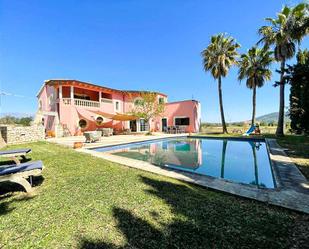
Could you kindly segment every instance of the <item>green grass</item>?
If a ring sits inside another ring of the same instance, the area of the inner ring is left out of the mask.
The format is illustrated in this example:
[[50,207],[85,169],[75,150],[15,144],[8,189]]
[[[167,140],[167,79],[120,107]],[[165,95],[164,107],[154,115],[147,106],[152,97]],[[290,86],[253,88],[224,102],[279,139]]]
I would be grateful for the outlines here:
[[0,248],[277,248],[300,248],[308,245],[309,231],[309,219],[307,215],[303,215],[283,209],[217,192],[169,178],[141,171],[116,164],[52,144],[41,142],[11,147],[30,147],[34,150],[31,156],[33,160],[43,160],[45,167],[42,179],[38,179],[34,197],[18,191],[18,187],[1,184],[0,207]]

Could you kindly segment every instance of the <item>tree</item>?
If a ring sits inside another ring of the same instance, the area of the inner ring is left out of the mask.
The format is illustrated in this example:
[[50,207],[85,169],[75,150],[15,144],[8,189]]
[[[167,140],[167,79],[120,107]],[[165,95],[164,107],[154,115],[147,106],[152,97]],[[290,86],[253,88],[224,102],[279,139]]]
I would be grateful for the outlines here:
[[271,70],[269,69],[270,65],[273,60],[272,56],[272,52],[265,49],[261,49],[254,47],[249,50],[247,54],[242,54],[238,66],[239,64],[238,78],[240,81],[246,79],[246,85],[248,88],[253,90],[252,105],[252,115],[251,124],[253,125],[255,124],[256,102],[256,88],[264,86],[265,81],[271,80]]
[[276,61],[280,62],[281,66],[279,71],[280,75],[280,81],[275,84],[275,87],[279,85],[280,91],[279,116],[278,120],[278,124],[276,132],[276,135],[280,136],[284,135],[284,92],[286,80],[285,77],[285,65],[287,60],[291,58],[295,55],[295,51],[296,43],[299,44],[306,34],[308,34],[308,4],[304,3],[300,3],[294,7],[285,6],[280,13],[277,14],[277,18],[266,18],[265,20],[271,23],[267,26],[262,26],[259,30],[259,34],[263,37],[259,42],[264,43],[265,47],[274,46],[274,53]]
[[0,124],[17,125],[26,126],[30,126],[33,119],[32,117],[23,117],[19,118],[12,116],[11,116],[7,115],[9,116],[5,116],[1,118],[0,119]]
[[290,95],[290,103],[289,114],[291,121],[290,127],[292,131],[298,134],[304,133],[309,134],[309,81],[309,53],[308,49],[303,51],[299,51],[297,55],[297,64],[293,66],[289,66],[287,72],[287,81],[291,84]]
[[205,72],[210,71],[213,77],[218,80],[218,89],[220,110],[223,133],[228,133],[225,120],[223,107],[222,90],[222,77],[226,77],[230,68],[237,63],[236,57],[238,56],[237,50],[240,46],[233,38],[229,36],[224,36],[226,35],[222,34],[215,35],[211,37],[211,41],[207,48],[202,51],[203,63],[204,68]]
[[[145,92],[141,92],[138,98],[135,98],[135,101],[131,110],[129,113],[132,115],[137,117],[141,119],[144,119],[145,123],[149,125],[149,121],[153,118],[163,115],[163,114],[165,110],[165,105],[164,101],[160,101],[160,99],[158,99],[158,94],[153,92],[149,92],[143,91]],[[129,97],[133,100],[134,100],[133,96]]]

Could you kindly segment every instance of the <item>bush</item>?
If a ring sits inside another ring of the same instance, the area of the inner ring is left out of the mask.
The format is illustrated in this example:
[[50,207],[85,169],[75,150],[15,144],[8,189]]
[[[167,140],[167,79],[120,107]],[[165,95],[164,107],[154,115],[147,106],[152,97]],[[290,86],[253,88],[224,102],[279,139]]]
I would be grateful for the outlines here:
[[0,124],[19,125],[26,126],[30,126],[33,119],[32,117],[27,117],[17,118],[13,116],[6,116],[1,118],[0,119]]

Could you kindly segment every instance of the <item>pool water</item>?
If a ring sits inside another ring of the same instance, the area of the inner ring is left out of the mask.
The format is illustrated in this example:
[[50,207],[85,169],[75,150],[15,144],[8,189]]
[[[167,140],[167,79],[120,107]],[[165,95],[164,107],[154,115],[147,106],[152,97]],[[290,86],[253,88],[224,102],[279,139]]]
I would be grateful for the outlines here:
[[152,141],[118,146],[107,148],[95,148],[94,150],[101,152],[107,152],[111,154],[123,157],[145,161],[158,166],[204,175],[221,178],[241,183],[254,185],[258,187],[271,188],[275,187],[268,153],[265,141],[242,140],[198,138],[178,138],[176,139],[169,139],[156,141]]

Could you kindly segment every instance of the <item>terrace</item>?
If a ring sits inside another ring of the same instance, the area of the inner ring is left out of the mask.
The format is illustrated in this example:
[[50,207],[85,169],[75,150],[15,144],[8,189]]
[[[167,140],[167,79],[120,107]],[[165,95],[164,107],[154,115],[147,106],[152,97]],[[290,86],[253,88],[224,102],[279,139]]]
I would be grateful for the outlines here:
[[112,94],[109,93],[96,90],[91,90],[86,88],[70,86],[60,86],[57,90],[58,96],[57,103],[61,102],[65,105],[69,105],[80,106],[90,108],[96,108],[105,107],[113,104]]

